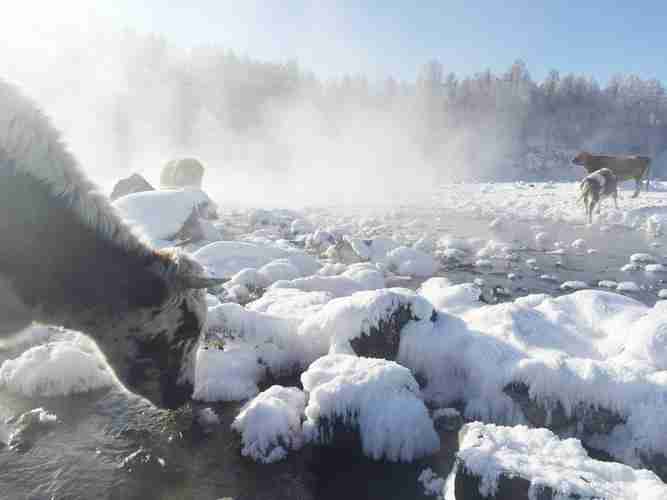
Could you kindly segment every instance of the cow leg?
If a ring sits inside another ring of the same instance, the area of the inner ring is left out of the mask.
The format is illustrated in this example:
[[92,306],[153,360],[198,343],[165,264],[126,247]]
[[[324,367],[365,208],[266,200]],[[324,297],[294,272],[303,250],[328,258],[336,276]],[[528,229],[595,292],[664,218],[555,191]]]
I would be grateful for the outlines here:
[[592,217],[596,204],[598,204],[599,200],[594,197],[593,197],[590,202],[589,209],[589,223],[593,223],[592,222],[593,217]]
[[636,184],[636,188],[634,193],[632,196],[632,198],[636,198],[638,195],[640,191],[641,183],[641,177],[637,178],[635,178]]
[[600,199],[597,205],[597,214],[600,214],[601,212],[602,199]]
[[617,192],[614,192],[613,194],[613,198],[615,206],[615,207],[618,211],[619,208],[617,200]]

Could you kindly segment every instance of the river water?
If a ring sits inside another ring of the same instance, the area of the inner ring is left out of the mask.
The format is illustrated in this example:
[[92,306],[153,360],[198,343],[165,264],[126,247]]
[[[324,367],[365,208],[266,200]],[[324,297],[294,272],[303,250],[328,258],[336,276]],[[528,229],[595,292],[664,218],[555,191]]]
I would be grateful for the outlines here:
[[[42,407],[58,416],[57,424],[36,426],[25,433],[18,447],[0,446],[0,499],[203,499],[342,499],[365,498],[400,499],[426,498],[417,477],[424,468],[430,467],[439,475],[446,475],[452,466],[456,444],[456,433],[443,433],[441,451],[436,455],[411,464],[392,464],[367,460],[355,450],[307,448],[279,464],[259,465],[241,456],[239,438],[229,427],[239,408],[238,404],[223,404],[213,407],[219,422],[200,423],[202,407],[196,405],[175,413],[158,411],[137,398],[117,388],[73,397],[30,400],[15,397],[0,389],[0,421],[36,407]],[[501,301],[530,293],[561,294],[560,281],[577,280],[593,284],[601,280],[635,281],[641,290],[628,294],[650,305],[657,301],[657,291],[665,286],[664,273],[628,272],[619,271],[633,253],[653,253],[661,263],[666,241],[621,227],[611,227],[603,231],[596,227],[550,224],[538,229],[529,224],[516,223],[492,230],[486,220],[448,217],[439,220],[437,230],[463,237],[496,238],[512,244],[515,259],[494,261],[492,267],[481,269],[466,262],[446,265],[440,273],[456,283],[482,278],[487,286],[502,286],[511,293]],[[587,243],[582,251],[567,247],[565,254],[554,254],[536,249],[535,231],[546,231],[554,241],[571,242],[581,237]],[[0,440],[13,430],[12,424],[0,424]],[[420,280],[394,280],[395,284],[418,287]],[[544,273],[557,277],[557,282],[540,279]],[[16,352],[0,352],[0,362]],[[597,252],[589,255],[585,248],[595,248]],[[515,273],[516,279],[508,280],[508,273]],[[535,259],[535,264],[526,264],[527,259]]]

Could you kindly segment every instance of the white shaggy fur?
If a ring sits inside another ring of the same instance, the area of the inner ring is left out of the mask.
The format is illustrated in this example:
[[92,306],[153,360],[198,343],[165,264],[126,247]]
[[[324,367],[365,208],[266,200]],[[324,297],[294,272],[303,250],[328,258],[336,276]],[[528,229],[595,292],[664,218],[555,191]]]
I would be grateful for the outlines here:
[[104,196],[81,172],[74,157],[68,152],[62,141],[59,133],[51,124],[48,118],[37,108],[33,102],[22,95],[10,84],[0,81],[0,148],[15,164],[18,169],[47,184],[54,196],[63,197],[69,200],[73,209],[88,226],[95,229],[100,236],[113,241],[130,251],[145,252],[151,250],[134,235],[113,210]]

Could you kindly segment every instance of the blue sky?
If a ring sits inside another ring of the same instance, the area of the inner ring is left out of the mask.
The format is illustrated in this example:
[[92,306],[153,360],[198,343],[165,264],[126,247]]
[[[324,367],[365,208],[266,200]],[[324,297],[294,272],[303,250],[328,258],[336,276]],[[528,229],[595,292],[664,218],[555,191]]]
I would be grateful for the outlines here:
[[[532,75],[541,80],[549,69],[591,75],[604,84],[613,73],[624,72],[667,81],[667,39],[664,28],[667,23],[667,2],[649,0],[642,2],[587,1],[577,5],[568,1],[416,1],[345,1],[333,2],[230,0],[142,0],[61,0],[50,7],[36,0],[14,2],[7,23],[25,36],[22,22],[33,25],[40,22],[33,18],[37,9],[52,9],[41,17],[54,29],[65,26],[70,30],[131,28],[141,32],[159,33],[180,46],[217,44],[259,60],[283,61],[294,58],[303,66],[325,77],[362,73],[375,80],[391,75],[408,80],[414,79],[421,65],[430,59],[439,59],[448,71],[464,75],[484,70],[503,71],[517,58],[525,60]],[[12,9],[18,18],[11,20]]]

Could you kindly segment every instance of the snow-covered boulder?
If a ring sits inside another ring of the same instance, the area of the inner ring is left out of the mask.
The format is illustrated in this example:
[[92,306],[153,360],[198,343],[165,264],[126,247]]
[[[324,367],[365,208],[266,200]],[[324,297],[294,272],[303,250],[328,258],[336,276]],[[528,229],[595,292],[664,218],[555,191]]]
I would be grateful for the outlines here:
[[630,256],[630,262],[638,264],[653,264],[657,262],[656,257],[650,254],[646,253],[635,253]]
[[199,160],[192,158],[182,158],[169,161],[162,169],[160,177],[160,185],[164,188],[175,188],[192,187],[201,189],[204,172],[204,167]]
[[381,262],[385,260],[385,259],[392,250],[397,249],[400,245],[397,241],[387,238],[362,239],[346,237],[344,239],[349,242],[350,245],[361,261]]
[[476,422],[465,425],[461,432],[454,474],[454,494],[456,499],[485,500],[521,500],[573,498],[584,500],[602,499],[655,500],[667,498],[667,486],[653,473],[646,470],[636,470],[622,464],[598,461],[590,458],[579,440],[571,438],[562,440],[547,429],[531,429],[524,426],[505,427]]
[[246,304],[246,308],[251,311],[266,313],[270,315],[293,321],[300,321],[317,312],[327,303],[334,298],[331,293],[318,291],[312,292],[289,288],[271,288],[260,298],[250,303]]
[[325,250],[336,243],[336,237],[331,233],[322,229],[318,229],[313,233],[309,234],[306,238],[305,242],[305,246],[307,250],[315,252],[320,252]]
[[402,329],[409,323],[415,321],[431,321],[435,315],[434,309],[427,300],[408,289],[394,288],[375,291],[358,292],[350,296],[335,299],[326,304],[319,312],[306,318],[299,328],[299,336],[303,338],[304,345],[309,346],[315,356],[326,352],[355,353],[361,356],[395,359],[399,349]]
[[51,342],[30,348],[17,358],[4,361],[0,367],[0,387],[4,387],[13,393],[29,397],[44,397],[63,396],[90,391],[111,386],[114,382],[114,377],[103,357],[94,343],[84,336],[76,336],[71,340]]
[[433,305],[435,309],[446,311],[453,313],[460,313],[469,309],[478,307],[482,305],[480,299],[482,295],[482,289],[478,285],[471,283],[452,285],[446,278],[436,277],[423,282],[419,289],[418,293],[424,297]]
[[290,233],[294,236],[299,235],[310,234],[314,229],[312,224],[308,220],[302,219],[296,219],[291,222],[290,228]]
[[247,456],[258,462],[265,463],[271,463],[279,461],[285,458],[290,450],[297,450],[302,446],[304,441],[301,427],[301,419],[306,403],[306,397],[302,390],[274,385],[261,393],[244,405],[232,424],[232,428],[241,434],[242,444],[242,455]]
[[217,209],[215,204],[203,190],[189,188],[188,189],[151,191],[130,194],[116,200],[112,204],[122,218],[138,232],[153,242],[178,240],[188,237],[184,229],[187,222],[189,230],[195,230],[191,227],[199,218],[206,219],[217,218]]
[[305,412],[306,419],[303,425],[303,431],[308,440],[317,444],[350,446],[350,441],[360,442],[364,454],[376,460],[409,461],[434,453],[439,450],[439,439],[427,410],[420,398],[419,387],[409,370],[393,362],[379,359],[360,358],[355,356],[338,354],[322,357],[312,364],[301,376],[303,386],[309,397]]
[[152,185],[142,176],[139,174],[135,173],[130,176],[119,180],[115,185],[110,196],[110,200],[114,201],[124,196],[135,193],[149,191],[153,191],[154,189]]
[[397,247],[389,252],[384,260],[389,270],[400,275],[420,277],[429,277],[436,273],[439,266],[436,260],[430,255],[414,248],[406,247]]

